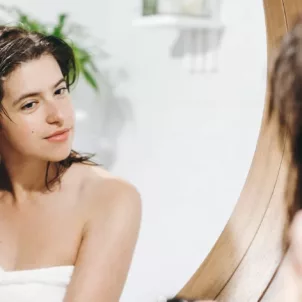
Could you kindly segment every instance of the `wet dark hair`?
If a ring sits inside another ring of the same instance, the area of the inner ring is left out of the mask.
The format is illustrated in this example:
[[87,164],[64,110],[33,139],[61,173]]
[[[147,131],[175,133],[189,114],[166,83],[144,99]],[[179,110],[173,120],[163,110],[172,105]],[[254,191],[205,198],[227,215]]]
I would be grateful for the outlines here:
[[285,138],[287,139],[285,154],[289,154],[289,170],[287,178],[286,200],[288,207],[288,225],[290,225],[294,215],[299,209],[302,209],[302,16],[299,16],[293,26],[282,39],[272,66],[269,85],[270,89],[269,93],[270,97],[269,102],[269,122],[273,117],[277,118],[277,123],[279,130],[279,138],[284,148]]
[[[37,32],[28,31],[20,27],[12,26],[0,26],[0,114],[4,114],[9,118],[7,113],[1,102],[4,96],[5,92],[3,88],[3,83],[2,78],[9,75],[11,73],[22,63],[37,59],[44,55],[52,55],[57,62],[60,68],[67,85],[68,91],[76,81],[78,76],[74,54],[72,49],[68,43],[54,36],[47,36]],[[96,164],[91,161],[92,155],[81,155],[77,152],[72,150],[69,156],[65,159],[55,164],[56,166],[56,174],[53,179],[49,179],[49,175],[50,161],[47,165],[45,179],[45,186],[50,190],[52,185],[58,182],[65,171],[74,163]]]

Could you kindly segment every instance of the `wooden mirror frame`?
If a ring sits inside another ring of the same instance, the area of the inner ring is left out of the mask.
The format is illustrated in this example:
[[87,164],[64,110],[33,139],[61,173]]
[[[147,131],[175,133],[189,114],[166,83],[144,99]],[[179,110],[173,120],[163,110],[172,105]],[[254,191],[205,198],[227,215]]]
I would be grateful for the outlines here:
[[[273,302],[277,301],[281,288],[282,263],[285,253],[282,246],[284,228],[286,220],[286,206],[284,195],[288,166],[285,156],[286,137],[283,143],[283,150],[279,143],[276,122],[267,123],[268,93],[267,89],[261,128],[254,156],[247,179],[237,204],[224,230],[209,254],[205,260],[185,286],[180,291],[177,296],[189,299],[213,299],[226,302],[242,302],[253,301]],[[302,12],[302,0],[263,0],[266,24],[267,42],[267,61],[269,66],[275,48],[279,40],[287,31],[295,20],[298,13]]]

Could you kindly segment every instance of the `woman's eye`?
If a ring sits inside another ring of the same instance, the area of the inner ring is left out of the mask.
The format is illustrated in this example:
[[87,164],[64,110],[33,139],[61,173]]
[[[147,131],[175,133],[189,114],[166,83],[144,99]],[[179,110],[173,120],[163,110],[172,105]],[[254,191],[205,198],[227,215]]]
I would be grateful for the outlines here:
[[67,87],[63,87],[55,91],[55,95],[65,95],[63,94],[67,93],[68,89],[67,91]]
[[37,103],[34,102],[30,102],[32,103],[28,103],[20,108],[23,110],[28,110],[34,108],[34,105]]

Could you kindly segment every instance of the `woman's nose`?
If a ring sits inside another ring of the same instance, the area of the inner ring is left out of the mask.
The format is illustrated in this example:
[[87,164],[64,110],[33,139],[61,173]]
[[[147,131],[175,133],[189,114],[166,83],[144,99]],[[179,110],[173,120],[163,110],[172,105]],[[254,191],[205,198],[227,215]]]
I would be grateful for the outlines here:
[[52,124],[57,124],[60,126],[62,125],[64,120],[62,111],[58,105],[53,102],[48,102],[46,112],[47,110],[46,119],[47,123]]

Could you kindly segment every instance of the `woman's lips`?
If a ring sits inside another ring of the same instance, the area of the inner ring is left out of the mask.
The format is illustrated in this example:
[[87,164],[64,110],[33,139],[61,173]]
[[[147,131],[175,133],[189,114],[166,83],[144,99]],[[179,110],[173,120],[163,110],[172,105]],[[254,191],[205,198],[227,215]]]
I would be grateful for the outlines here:
[[54,133],[50,136],[46,138],[49,142],[62,142],[66,141],[69,137],[70,129],[65,129],[67,130],[58,131]]

